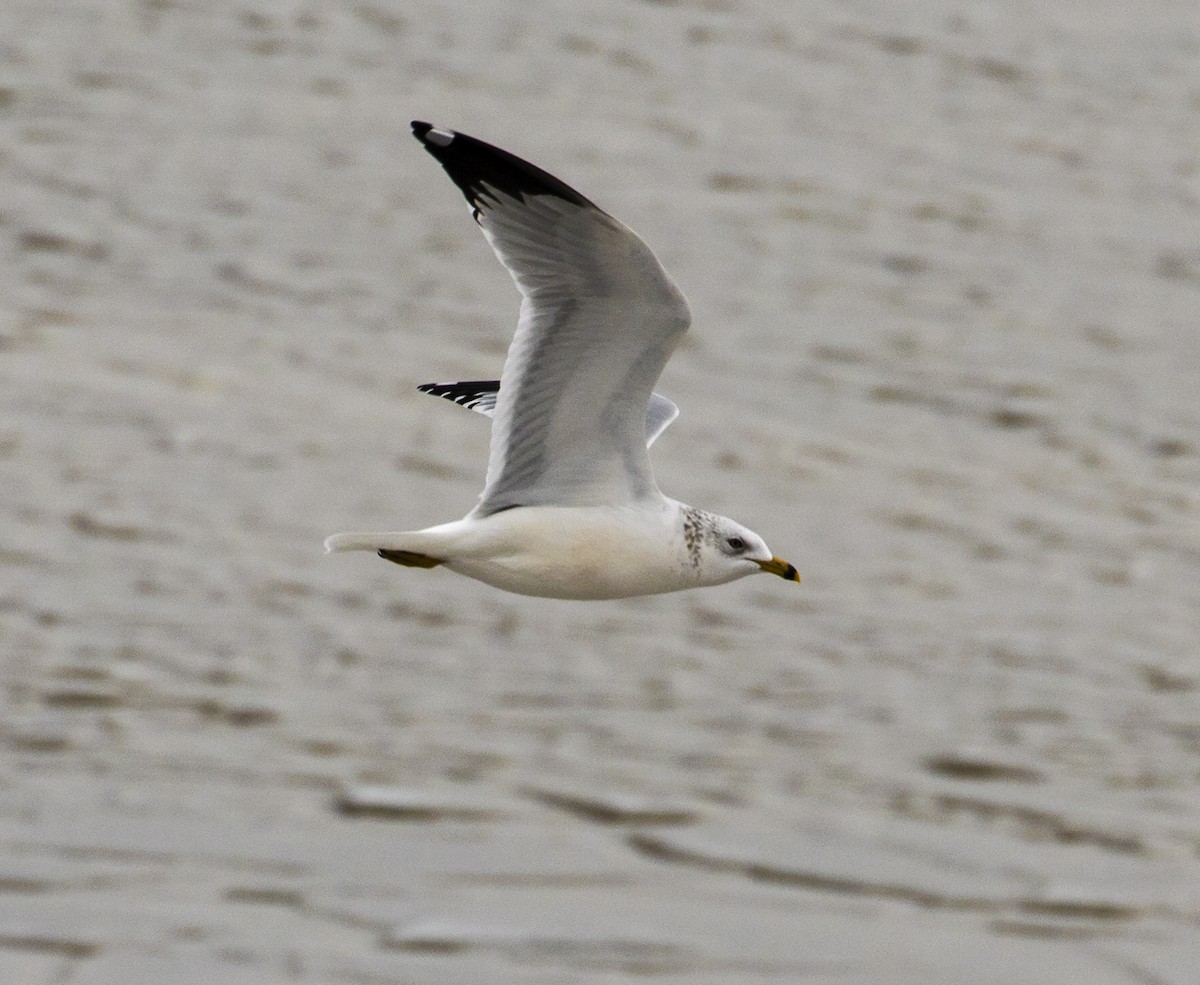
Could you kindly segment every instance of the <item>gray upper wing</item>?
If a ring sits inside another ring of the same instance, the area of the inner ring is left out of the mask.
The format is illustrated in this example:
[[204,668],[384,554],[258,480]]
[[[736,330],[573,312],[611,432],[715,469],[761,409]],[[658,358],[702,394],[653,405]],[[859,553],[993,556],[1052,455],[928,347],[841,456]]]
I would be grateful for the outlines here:
[[649,403],[653,386],[690,321],[687,303],[647,246],[629,229],[556,178],[502,150],[464,135],[414,122],[413,132],[463,191],[482,230],[522,293],[520,320],[503,369],[495,407],[487,480],[475,515],[483,515],[517,505],[602,505],[636,501],[658,495],[646,452]]

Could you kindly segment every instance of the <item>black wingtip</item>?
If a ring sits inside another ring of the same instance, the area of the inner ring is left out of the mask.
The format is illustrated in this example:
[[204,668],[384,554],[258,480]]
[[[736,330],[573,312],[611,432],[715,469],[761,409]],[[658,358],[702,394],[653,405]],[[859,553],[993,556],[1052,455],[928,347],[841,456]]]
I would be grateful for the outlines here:
[[411,121],[412,133],[439,163],[462,192],[477,213],[483,204],[480,200],[486,186],[516,198],[523,200],[525,195],[552,195],[582,207],[596,208],[593,203],[563,181],[509,152],[468,135],[438,127],[424,121]]
[[442,383],[427,383],[416,386],[420,392],[445,398],[472,410],[482,401],[498,393],[500,385],[499,380],[472,380]]
[[446,167],[448,159],[452,160],[462,154],[461,143],[471,143],[472,139],[456,132],[439,127],[423,121],[412,121],[411,126],[414,135],[430,153]]

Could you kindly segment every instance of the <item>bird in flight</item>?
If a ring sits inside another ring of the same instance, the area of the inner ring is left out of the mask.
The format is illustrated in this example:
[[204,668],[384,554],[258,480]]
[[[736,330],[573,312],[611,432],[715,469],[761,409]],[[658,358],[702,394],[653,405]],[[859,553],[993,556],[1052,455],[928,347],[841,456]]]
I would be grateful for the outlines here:
[[473,216],[522,295],[518,325],[498,381],[468,381],[419,387],[492,417],[486,484],[475,508],[462,519],[416,531],[336,534],[325,540],[326,551],[369,550],[401,566],[449,570],[516,594],[566,599],[613,599],[718,585],[763,572],[798,582],[796,567],[773,554],[759,535],[733,520],[664,497],[654,480],[647,449],[679,413],[675,404],[652,389],[691,320],[686,300],[648,247],[634,232],[557,178],[506,151],[461,133],[414,121],[412,132],[465,195]]

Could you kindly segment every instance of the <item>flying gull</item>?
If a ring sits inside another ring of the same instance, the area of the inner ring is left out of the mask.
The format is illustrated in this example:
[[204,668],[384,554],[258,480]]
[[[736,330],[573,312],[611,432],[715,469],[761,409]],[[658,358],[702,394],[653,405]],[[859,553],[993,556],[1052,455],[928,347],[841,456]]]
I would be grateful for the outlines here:
[[513,593],[565,599],[606,599],[646,595],[721,584],[764,571],[798,583],[796,568],[771,552],[759,535],[734,521],[663,496],[653,478],[647,448],[679,413],[673,402],[651,391],[691,320],[686,300],[648,247],[635,233],[557,178],[507,152],[461,133],[414,121],[413,133],[465,195],[474,218],[522,294],[519,323],[498,380],[423,385],[420,390],[456,401],[493,419],[486,483],[476,506],[465,518],[414,532],[340,533],[325,540],[326,551],[369,550],[401,566],[424,568],[442,567]]

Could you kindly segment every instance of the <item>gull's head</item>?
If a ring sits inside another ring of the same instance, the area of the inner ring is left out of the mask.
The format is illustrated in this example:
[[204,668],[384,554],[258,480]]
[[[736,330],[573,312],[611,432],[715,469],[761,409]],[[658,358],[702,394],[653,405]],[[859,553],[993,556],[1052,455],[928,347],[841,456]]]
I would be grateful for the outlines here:
[[759,535],[729,518],[688,509],[684,516],[685,541],[689,541],[689,549],[705,576],[705,582],[722,583],[760,572],[770,573],[791,581],[800,582],[800,576],[793,565],[774,554]]

